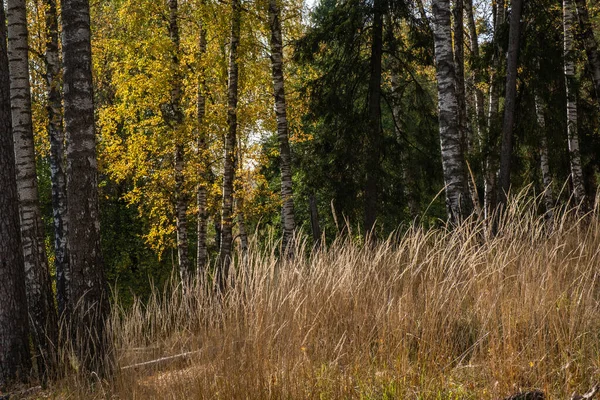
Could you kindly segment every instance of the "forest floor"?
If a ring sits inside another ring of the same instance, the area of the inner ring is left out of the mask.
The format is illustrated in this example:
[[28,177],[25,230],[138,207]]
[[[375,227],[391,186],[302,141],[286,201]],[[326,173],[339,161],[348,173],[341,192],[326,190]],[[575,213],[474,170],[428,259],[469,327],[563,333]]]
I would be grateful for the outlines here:
[[[411,228],[373,246],[364,246],[350,231],[312,253],[303,242],[299,243],[294,260],[278,261],[276,247],[254,246],[244,264],[239,263],[230,277],[233,283],[224,297],[215,296],[201,283],[184,291],[178,286],[155,294],[143,304],[139,300],[126,309],[115,306],[110,323],[119,367],[112,381],[88,385],[73,377],[53,388],[56,398],[181,399],[255,399],[270,398],[303,399],[499,399],[521,390],[540,389],[550,398],[569,399],[572,392],[585,392],[600,379],[600,222],[596,213],[581,217],[575,212],[557,212],[553,222],[539,216],[537,205],[515,202],[500,223],[497,235],[492,236],[484,223],[469,222],[454,230]],[[138,364],[166,357],[172,358],[148,364]]]

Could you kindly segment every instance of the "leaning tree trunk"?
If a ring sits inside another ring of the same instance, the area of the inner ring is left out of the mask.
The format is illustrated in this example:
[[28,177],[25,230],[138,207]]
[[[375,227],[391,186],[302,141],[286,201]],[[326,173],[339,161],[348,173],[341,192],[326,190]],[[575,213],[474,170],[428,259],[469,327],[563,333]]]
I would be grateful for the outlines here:
[[546,209],[546,213],[545,215],[548,220],[552,220],[554,204],[555,203],[552,188],[552,177],[550,172],[548,150],[546,133],[545,112],[545,105],[542,99],[539,95],[536,89],[535,96],[535,104],[537,120],[540,131],[539,153],[540,155],[540,168],[542,176],[542,183],[544,187],[543,196],[544,204]]
[[577,129],[577,88],[575,74],[574,34],[575,22],[575,8],[572,0],[563,0],[563,18],[564,40],[564,70],[566,86],[567,104],[567,118],[568,144],[570,156],[570,161],[571,177],[573,188],[573,197],[576,204],[581,205],[585,208],[585,193],[579,146],[579,141]]
[[217,276],[217,282],[221,290],[225,290],[232,255],[233,193],[236,165],[237,119],[238,89],[238,53],[241,19],[241,5],[240,0],[232,0],[232,12],[230,46],[228,88],[228,130],[225,139],[225,144],[223,166],[224,173],[223,178],[221,233],[219,261]]
[[64,117],[66,137],[68,220],[72,222],[69,226],[68,248],[69,264],[71,272],[69,307],[72,314],[71,321],[72,327],[71,334],[75,350],[81,366],[85,370],[101,374],[109,372],[111,364],[108,337],[105,323],[109,313],[109,307],[100,242],[100,225],[97,166],[92,73],[92,59],[89,4],[87,0],[61,0],[63,34],[62,38],[64,94]]
[[9,0],[7,4],[8,34],[8,51],[9,57],[12,122],[15,150],[17,181],[21,221],[21,234],[24,256],[27,297],[34,348],[40,374],[44,379],[54,370],[57,338],[57,320],[45,247],[45,238],[39,205],[31,107],[28,53],[28,36],[25,0]]
[[439,124],[442,160],[444,175],[447,211],[450,222],[455,224],[470,215],[472,209],[467,180],[467,174],[459,125],[458,106],[455,87],[456,82],[453,58],[449,0],[434,0],[432,4],[434,21],[435,58],[438,87]]
[[169,0],[169,24],[168,29],[172,46],[171,63],[172,73],[172,77],[170,99],[170,111],[167,117],[167,124],[174,130],[175,134],[174,168],[175,172],[175,206],[177,241],[178,261],[181,280],[188,283],[190,277],[190,267],[188,245],[187,218],[187,210],[188,204],[184,187],[185,152],[184,145],[184,139],[181,133],[181,129],[183,122],[183,113],[181,106],[182,87],[180,65],[180,39],[178,21],[178,0]]
[[291,153],[289,142],[289,135],[284,84],[283,61],[283,46],[281,20],[281,12],[278,4],[278,0],[269,0],[268,13],[269,11],[269,22],[271,33],[271,52],[272,76],[274,88],[275,106],[280,153],[282,212],[281,210],[283,235],[282,242],[282,248],[285,254],[292,255],[293,248],[290,244],[295,230],[294,209],[292,181]]
[[494,52],[492,60],[492,70],[490,79],[489,98],[489,106],[487,126],[487,136],[484,142],[484,162],[485,166],[484,177],[484,210],[486,219],[489,219],[496,208],[497,201],[497,174],[498,170],[497,145],[497,139],[499,135],[499,128],[500,124],[499,113],[500,83],[500,75],[503,53],[500,43],[500,28],[505,20],[504,0],[499,0],[495,6],[494,25]]
[[0,9],[0,189],[0,248],[0,300],[0,369],[0,390],[12,384],[17,379],[26,379],[31,369],[28,320],[24,268],[24,261],[21,243],[18,200],[15,165],[15,158],[11,124],[11,113],[9,72],[6,42],[7,37],[4,8],[1,4]]
[[522,0],[511,0],[510,28],[509,37],[509,42],[507,56],[507,72],[504,111],[504,116],[502,130],[502,140],[500,170],[500,186],[498,194],[498,203],[506,207],[507,197],[510,187],[511,160],[512,158],[512,141],[514,125],[514,119],[516,96],[517,63],[518,59],[520,30],[520,21]]
[[197,88],[197,113],[198,135],[197,142],[199,161],[199,167],[198,176],[200,180],[197,190],[197,204],[198,210],[197,233],[197,273],[201,278],[204,274],[204,270],[208,261],[207,239],[207,223],[208,219],[207,204],[207,188],[209,181],[209,174],[210,164],[208,160],[209,155],[208,148],[208,140],[205,120],[206,112],[206,32],[203,21],[201,22],[199,40],[199,74]]
[[379,181],[380,175],[381,132],[382,128],[381,123],[381,91],[382,69],[383,39],[383,16],[386,10],[387,4],[387,0],[374,0],[373,5],[374,18],[373,18],[371,54],[370,59],[370,77],[368,93],[368,134],[366,142],[365,167],[365,187],[364,214],[365,232],[368,234],[372,232],[376,221],[378,210]]
[[56,0],[45,0],[46,9],[45,13],[46,31],[47,37],[45,58],[46,72],[48,125],[47,129],[50,142],[50,158],[52,193],[52,201],[54,228],[54,243],[58,315],[62,316],[68,302],[67,283],[70,278],[67,253],[67,235],[68,231],[67,218],[67,206],[64,149],[64,134],[62,116],[61,76],[58,41],[58,26]]
[[600,103],[600,55],[598,51],[598,44],[594,36],[594,33],[590,21],[587,7],[586,0],[576,0],[576,6],[582,33],[582,37],[586,52],[594,84],[596,97],[596,101]]

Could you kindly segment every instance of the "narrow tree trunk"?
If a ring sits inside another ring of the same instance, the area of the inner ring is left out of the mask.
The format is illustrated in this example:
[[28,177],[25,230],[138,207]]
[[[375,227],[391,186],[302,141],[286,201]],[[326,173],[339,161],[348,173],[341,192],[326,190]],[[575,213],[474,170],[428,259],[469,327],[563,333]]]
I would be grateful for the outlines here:
[[205,120],[206,110],[206,58],[206,32],[203,21],[200,27],[199,50],[199,71],[197,97],[197,113],[198,135],[197,141],[200,170],[198,174],[200,181],[197,191],[198,221],[197,224],[197,273],[202,276],[208,260],[208,253],[206,240],[208,215],[207,210],[207,186],[209,181],[208,174],[210,167],[208,160],[208,144]]
[[[416,217],[419,211],[418,201],[413,190],[415,183],[413,178],[414,168],[411,169],[409,149],[407,145],[405,148],[401,149],[401,163],[403,182],[403,193],[406,200],[411,219],[412,218]],[[400,129],[398,122],[400,119],[400,115],[401,95],[400,95],[398,71],[399,67],[398,63],[392,62],[390,70],[391,77],[392,103],[392,114],[394,121],[394,131],[398,142],[402,141]]]
[[288,255],[292,255],[293,248],[290,244],[295,230],[294,209],[292,181],[291,153],[289,142],[289,135],[284,84],[283,63],[283,44],[281,22],[281,12],[278,4],[278,0],[269,0],[269,21],[271,32],[271,52],[272,74],[274,89],[276,118],[280,152],[280,156],[282,211],[281,210],[283,235],[282,242],[282,250]]
[[512,139],[513,135],[516,92],[517,65],[519,48],[520,26],[521,8],[522,0],[511,0],[509,43],[507,55],[507,73],[505,97],[501,155],[500,172],[500,179],[499,204],[506,205],[507,197],[510,187],[511,160],[512,158]]
[[320,243],[321,237],[321,230],[319,220],[318,210],[317,206],[317,202],[314,194],[309,195],[310,220],[311,224],[311,228],[314,244],[317,245]]
[[376,221],[378,210],[378,205],[380,166],[381,138],[381,90],[382,68],[383,34],[383,15],[387,6],[386,0],[374,0],[373,5],[373,12],[374,14],[372,32],[373,31],[370,61],[370,76],[368,98],[368,128],[369,130],[366,142],[365,167],[365,201],[364,206],[365,232],[368,234],[372,232]]
[[100,244],[100,224],[97,169],[92,72],[90,18],[88,0],[61,0],[63,35],[62,34],[64,96],[64,117],[67,146],[67,173],[68,220],[78,222],[69,224],[68,251],[71,274],[71,285],[69,302],[72,313],[72,338],[80,364],[84,370],[107,374],[111,365],[109,346],[105,323],[109,313],[109,306],[104,273],[104,264]]
[[598,51],[598,44],[595,38],[591,23],[589,17],[586,0],[576,0],[577,12],[582,32],[582,37],[586,52],[590,68],[595,89],[596,101],[600,103],[600,55]]
[[548,149],[546,134],[545,111],[545,104],[539,95],[536,90],[535,97],[535,103],[536,113],[539,129],[540,127],[540,140],[539,144],[540,160],[540,168],[542,176],[542,183],[544,187],[544,193],[543,197],[546,210],[546,215],[547,219],[551,220],[553,216],[554,200],[552,189],[552,177],[550,173]]
[[449,0],[434,0],[433,4],[436,74],[438,86],[439,127],[446,196],[446,203],[449,221],[456,224],[469,215],[473,209],[468,189],[467,174],[458,119],[458,106],[455,86],[456,82],[452,46]]
[[171,63],[172,73],[171,92],[170,96],[172,112],[169,116],[168,123],[175,132],[174,168],[175,172],[175,206],[177,241],[178,259],[178,264],[181,278],[183,282],[187,282],[190,278],[191,267],[189,260],[187,222],[187,211],[188,203],[184,187],[185,152],[184,145],[184,141],[181,130],[183,122],[183,112],[181,108],[182,85],[180,67],[180,39],[178,21],[178,0],[169,0],[169,24],[168,29],[172,46]]
[[24,262],[20,232],[19,211],[15,165],[15,158],[11,124],[11,113],[9,72],[7,50],[7,37],[4,6],[0,4],[0,189],[0,248],[0,300],[0,373],[0,390],[14,383],[16,379],[27,380],[31,365],[24,267]]
[[456,94],[458,109],[458,121],[460,133],[463,141],[463,149],[467,149],[467,143],[472,139],[467,136],[466,90],[465,92],[464,58],[464,34],[463,17],[464,13],[463,0],[454,0],[454,11],[453,9],[454,18],[453,22],[454,28],[454,60],[455,68],[456,90]]
[[236,164],[237,120],[238,86],[238,50],[240,33],[241,17],[241,5],[240,0],[232,0],[232,11],[228,81],[228,130],[225,140],[225,148],[223,166],[224,173],[223,180],[223,191],[221,233],[221,238],[217,282],[222,291],[225,289],[232,254],[233,190],[235,176]]
[[474,65],[471,65],[472,73],[472,79],[474,83],[474,94],[477,123],[476,122],[477,135],[480,146],[483,142],[484,133],[486,130],[486,124],[484,98],[484,92],[477,86],[481,80],[481,73],[479,64],[480,60],[480,53],[479,49],[478,36],[475,23],[473,9],[472,0],[465,0],[464,6],[467,19],[467,23],[469,32],[469,37],[471,56]]
[[29,79],[28,38],[25,0],[11,0],[7,2],[8,32],[8,42],[12,119],[12,126],[14,138],[18,189],[21,221],[21,234],[24,256],[28,306],[29,306],[30,322],[38,368],[43,379],[54,370],[57,338],[57,320],[45,247],[45,238],[39,205],[33,131],[31,111],[31,100]]
[[583,175],[582,171],[577,128],[577,87],[575,75],[574,32],[575,24],[575,8],[572,0],[563,0],[563,18],[564,40],[564,71],[566,84],[568,144],[570,156],[570,161],[571,177],[573,188],[573,197],[575,202],[585,208],[585,192],[583,182]]
[[484,162],[485,166],[484,177],[484,210],[486,219],[489,219],[496,207],[498,161],[497,152],[497,139],[499,135],[500,120],[499,115],[500,79],[500,68],[503,57],[499,33],[501,25],[504,23],[505,13],[504,0],[495,3],[494,32],[494,53],[492,61],[492,70],[490,79],[489,100],[489,106],[487,126],[487,135],[484,148]]
[[52,201],[54,228],[54,243],[58,315],[62,316],[68,302],[67,283],[70,278],[67,253],[67,235],[68,231],[67,216],[67,206],[64,149],[64,134],[62,116],[61,76],[58,41],[58,26],[56,0],[45,0],[46,7],[45,16],[47,36],[45,57],[47,93],[48,133],[50,140],[50,158],[52,193]]

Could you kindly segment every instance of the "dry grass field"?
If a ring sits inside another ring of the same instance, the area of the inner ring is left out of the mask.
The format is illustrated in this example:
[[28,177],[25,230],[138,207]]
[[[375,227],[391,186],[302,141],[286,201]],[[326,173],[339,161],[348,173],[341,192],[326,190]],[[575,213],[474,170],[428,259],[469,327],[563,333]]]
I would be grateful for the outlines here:
[[[112,384],[99,379],[92,386],[72,377],[51,388],[56,398],[181,399],[498,399],[522,389],[537,388],[545,391],[549,398],[568,399],[573,391],[584,392],[600,379],[600,222],[596,213],[579,218],[576,212],[556,212],[557,217],[551,223],[540,217],[537,203],[516,199],[492,238],[482,223],[468,222],[456,230],[412,228],[373,246],[365,246],[348,234],[312,253],[300,245],[296,254],[311,254],[283,262],[275,257],[275,250],[252,247],[245,264],[237,262],[230,289],[221,300],[200,284],[184,291],[179,288],[158,292],[145,305],[138,302],[129,310],[115,306],[111,323],[118,365]],[[184,353],[186,356],[131,368],[123,367]]]

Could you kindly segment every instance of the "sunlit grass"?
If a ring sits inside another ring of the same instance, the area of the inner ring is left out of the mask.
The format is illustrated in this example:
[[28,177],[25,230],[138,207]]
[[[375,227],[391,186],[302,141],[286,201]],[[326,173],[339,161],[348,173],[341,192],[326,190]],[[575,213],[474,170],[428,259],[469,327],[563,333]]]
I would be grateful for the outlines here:
[[[231,277],[233,284],[222,300],[213,295],[212,289],[200,284],[183,292],[180,287],[154,293],[146,305],[138,301],[127,311],[116,304],[110,321],[119,368],[112,383],[100,381],[91,387],[76,379],[64,381],[55,388],[60,397],[141,399],[154,398],[193,398],[232,399],[245,398],[328,399],[352,398],[369,399],[490,399],[501,398],[520,389],[541,388],[552,398],[568,398],[573,391],[585,392],[600,375],[600,223],[595,213],[582,218],[574,211],[557,213],[554,222],[540,217],[537,203],[516,198],[499,225],[498,235],[492,237],[483,223],[469,222],[455,230],[413,228],[370,247],[344,236],[311,254],[300,242],[296,254],[310,254],[287,261],[277,260],[275,248],[250,251],[246,265],[238,265]],[[188,357],[144,368],[119,369],[140,362],[193,351]]]

